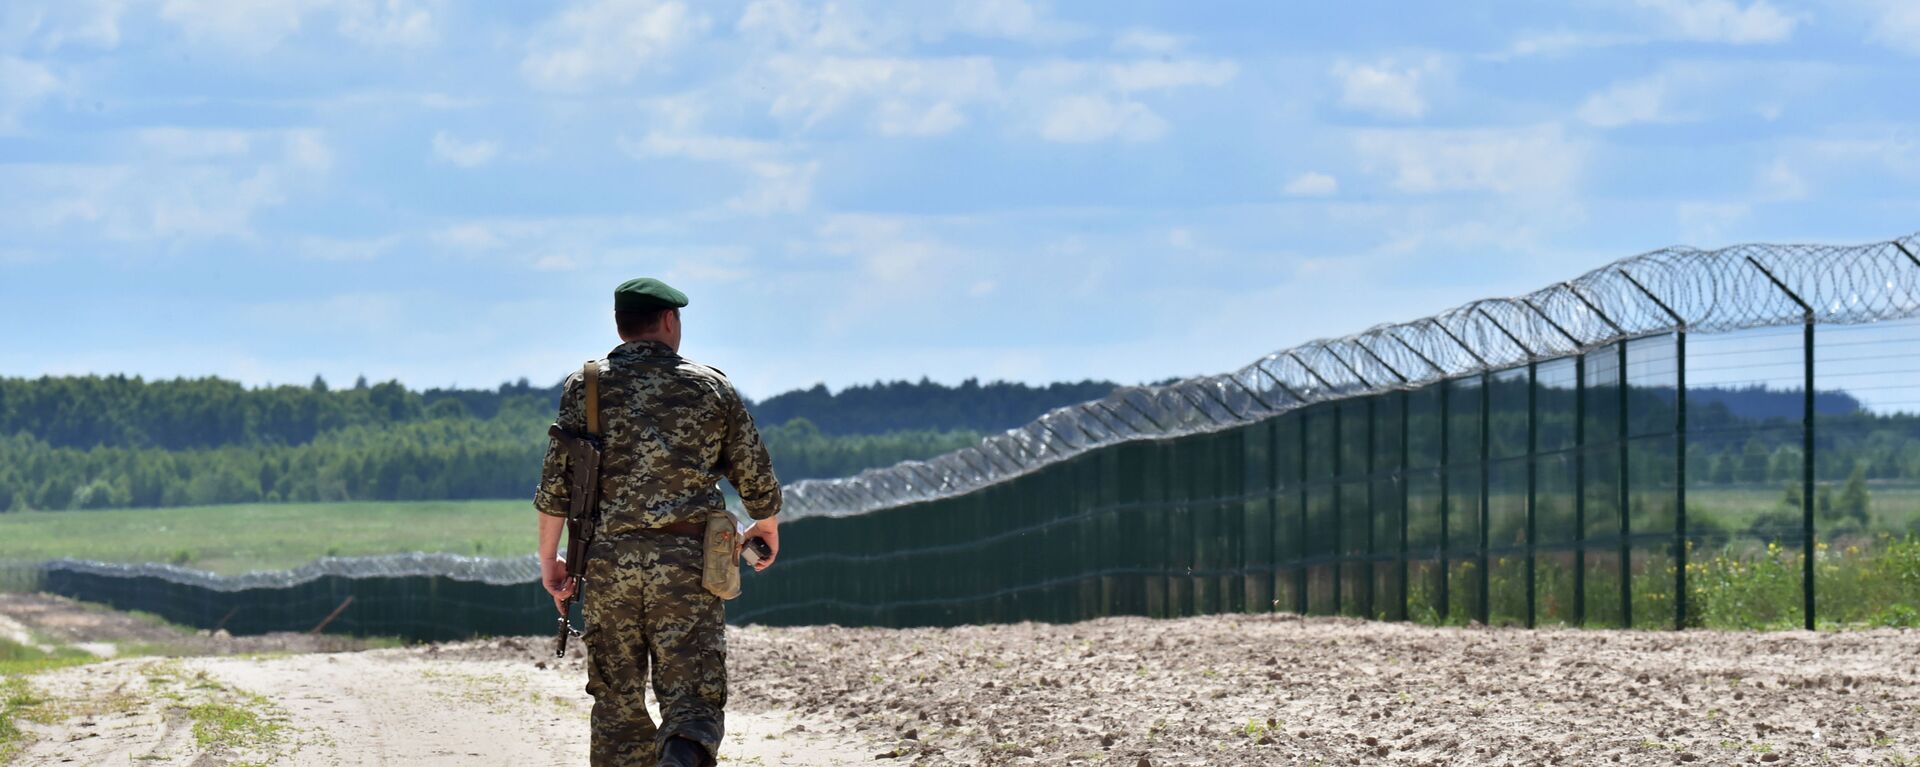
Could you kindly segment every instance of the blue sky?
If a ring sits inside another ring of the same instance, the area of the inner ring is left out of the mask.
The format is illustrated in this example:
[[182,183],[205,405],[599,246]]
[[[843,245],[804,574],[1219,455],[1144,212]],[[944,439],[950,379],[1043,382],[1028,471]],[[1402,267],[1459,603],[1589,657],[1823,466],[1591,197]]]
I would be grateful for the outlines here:
[[1564,3],[980,2],[956,3],[598,0],[547,5],[388,0],[10,0],[0,12],[0,375],[115,371],[162,377],[215,374],[257,384],[395,377],[415,387],[551,380],[612,345],[609,289],[628,276],[658,275],[689,292],[687,353],[727,370],[749,395],[886,378],[1149,379],[1228,370],[1279,347],[1431,313],[1479,296],[1527,291],[1626,255],[1670,244],[1875,240],[1920,230],[1920,4],[1896,0],[1804,4],[1770,0],[1631,0]]

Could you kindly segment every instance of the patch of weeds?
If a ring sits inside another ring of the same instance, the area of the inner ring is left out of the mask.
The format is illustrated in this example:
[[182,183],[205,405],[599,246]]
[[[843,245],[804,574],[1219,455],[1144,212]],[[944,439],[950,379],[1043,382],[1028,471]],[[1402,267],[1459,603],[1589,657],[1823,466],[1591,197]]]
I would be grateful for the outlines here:
[[168,642],[127,642],[116,644],[117,658],[142,657],[176,657],[191,654],[184,646]]
[[55,669],[84,664],[99,659],[89,653],[72,647],[56,647],[51,652],[5,639],[0,639],[0,674],[8,677],[34,674]]
[[24,744],[26,736],[16,723],[16,717],[24,716],[44,701],[36,695],[24,678],[9,676],[0,681],[0,763],[11,763],[12,757]]
[[192,729],[196,743],[204,750],[223,748],[237,750],[272,744],[280,739],[283,728],[283,724],[263,716],[258,712],[268,704],[263,697],[226,691],[229,698],[239,701],[242,705],[220,700],[210,700],[188,707],[185,712],[193,725]]

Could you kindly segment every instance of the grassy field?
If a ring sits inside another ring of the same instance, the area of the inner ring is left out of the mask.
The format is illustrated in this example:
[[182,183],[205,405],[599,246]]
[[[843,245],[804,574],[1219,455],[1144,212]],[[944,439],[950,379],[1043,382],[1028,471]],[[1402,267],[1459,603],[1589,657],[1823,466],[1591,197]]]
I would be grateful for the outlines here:
[[0,560],[37,560],[60,557],[113,562],[165,562],[224,574],[295,567],[323,556],[356,556],[418,551],[501,557],[525,555],[534,551],[535,512],[526,500],[383,502],[253,505],[88,511],[0,513]]

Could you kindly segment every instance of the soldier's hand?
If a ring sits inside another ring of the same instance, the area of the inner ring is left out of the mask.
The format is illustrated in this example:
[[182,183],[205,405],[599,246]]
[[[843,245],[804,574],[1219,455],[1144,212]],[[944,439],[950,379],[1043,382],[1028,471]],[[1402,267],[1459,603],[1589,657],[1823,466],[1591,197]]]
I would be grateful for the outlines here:
[[565,562],[557,559],[544,559],[541,563],[543,585],[555,601],[556,609],[565,613],[564,601],[573,594],[576,583],[567,573]]
[[[753,565],[755,571],[763,571],[772,564],[777,557],[780,548],[777,517],[771,517],[758,521],[747,529],[741,539],[740,547],[744,547],[746,541],[758,538],[766,541],[771,554]],[[737,557],[740,551],[736,551]]]

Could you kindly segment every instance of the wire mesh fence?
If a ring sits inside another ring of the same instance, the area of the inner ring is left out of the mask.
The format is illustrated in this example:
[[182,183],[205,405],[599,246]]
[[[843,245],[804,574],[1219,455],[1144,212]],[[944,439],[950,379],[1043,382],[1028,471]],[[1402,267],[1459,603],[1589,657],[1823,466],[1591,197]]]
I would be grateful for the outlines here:
[[[1909,361],[1920,348],[1920,237],[1852,247],[1747,245],[1716,251],[1669,249],[1624,260],[1526,296],[1475,302],[1436,316],[1277,352],[1230,374],[1117,391],[939,458],[787,487],[786,551],[773,571],[749,579],[729,617],[740,622],[917,625],[1274,610],[1428,622],[1615,627],[1812,627],[1819,623],[1920,624],[1920,389]],[[543,631],[552,617],[529,560],[403,558],[323,562],[305,571],[230,580],[166,568],[56,564],[40,574],[50,590],[151,611],[190,625],[232,624],[234,630],[292,628],[354,596],[337,629],[420,638]]]
[[1920,594],[1920,389],[1907,362],[1920,345],[1920,266],[1912,238],[1854,247],[1746,245],[1713,252],[1674,248],[1628,259],[1523,297],[1475,302],[1435,317],[1278,352],[1232,374],[1120,391],[1101,401],[1055,411],[1029,425],[950,456],[794,487],[794,517],[778,576],[754,579],[733,616],[742,621],[909,625],[1271,610],[1450,623],[1624,627],[1814,627],[1818,622],[1915,624]]

